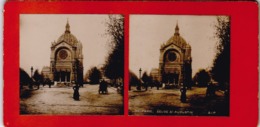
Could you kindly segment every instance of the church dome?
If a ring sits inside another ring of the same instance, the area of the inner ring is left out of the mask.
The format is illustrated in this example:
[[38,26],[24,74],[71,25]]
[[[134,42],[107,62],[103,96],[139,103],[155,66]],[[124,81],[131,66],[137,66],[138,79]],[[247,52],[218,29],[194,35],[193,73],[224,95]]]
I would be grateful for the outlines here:
[[184,46],[185,48],[187,44],[185,40],[180,36],[177,36],[175,35],[171,37],[166,43],[166,45],[173,43],[180,47],[184,48]]
[[63,41],[73,45],[79,42],[78,41],[77,39],[73,34],[69,33],[65,33],[63,34],[59,37],[59,38],[57,42],[58,42],[58,43]]
[[178,23],[175,28],[175,32],[173,36],[166,42],[166,45],[169,45],[173,43],[178,46],[182,48],[185,48],[187,45],[187,43],[184,38],[181,37],[179,33],[179,30]]
[[78,43],[78,41],[76,37],[72,34],[71,34],[70,30],[70,26],[68,22],[67,21],[65,33],[61,35],[58,39],[57,43],[59,43],[63,41],[73,45],[77,43]]

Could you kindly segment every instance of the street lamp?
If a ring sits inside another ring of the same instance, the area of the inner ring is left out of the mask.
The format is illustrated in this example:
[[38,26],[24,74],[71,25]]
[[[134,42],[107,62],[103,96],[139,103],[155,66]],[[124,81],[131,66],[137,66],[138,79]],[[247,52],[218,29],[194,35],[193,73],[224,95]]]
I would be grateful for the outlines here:
[[140,67],[139,72],[139,78],[141,81],[141,75],[142,69]]
[[33,67],[33,66],[31,66],[31,77],[32,79]]
[[141,90],[141,82],[142,84],[141,79],[141,73],[142,69],[140,67],[139,72],[139,80],[140,82],[138,84],[137,90]]

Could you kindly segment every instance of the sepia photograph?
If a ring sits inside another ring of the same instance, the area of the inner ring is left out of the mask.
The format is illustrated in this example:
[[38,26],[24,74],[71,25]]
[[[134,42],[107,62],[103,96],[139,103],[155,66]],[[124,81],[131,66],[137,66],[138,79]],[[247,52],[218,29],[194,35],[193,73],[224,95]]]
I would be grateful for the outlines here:
[[124,76],[124,16],[115,14],[111,15],[83,14],[20,14],[20,32],[20,41],[19,45],[20,63],[20,115],[124,115],[123,97],[124,93],[124,83],[123,85]]
[[3,125],[9,127],[25,127],[29,126],[42,127],[80,127],[84,126],[95,127],[138,127],[142,126],[155,127],[167,126],[182,127],[196,126],[203,127],[253,127],[257,126],[258,117],[259,73],[258,61],[259,33],[258,27],[259,7],[256,2],[218,2],[138,1],[111,1],[31,2],[21,2],[7,1],[4,6],[3,19]]
[[130,15],[129,36],[129,115],[156,115],[167,116],[171,115],[178,116],[229,116],[230,112],[229,106],[230,76],[230,18],[226,16],[172,15]]

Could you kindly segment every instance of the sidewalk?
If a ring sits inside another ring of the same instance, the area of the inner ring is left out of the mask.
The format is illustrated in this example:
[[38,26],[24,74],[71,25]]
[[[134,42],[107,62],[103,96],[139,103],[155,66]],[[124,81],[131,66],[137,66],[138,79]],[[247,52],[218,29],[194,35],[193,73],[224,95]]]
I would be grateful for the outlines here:
[[84,87],[79,89],[80,101],[75,101],[73,98],[73,91],[72,87],[54,88],[50,88],[47,86],[43,87],[41,86],[39,90],[32,90],[30,95],[26,98],[21,98],[20,103],[20,114],[46,114],[69,115],[118,115],[123,114],[123,98],[117,91],[110,87],[108,87],[108,94],[99,94],[98,91],[99,85],[84,85]]

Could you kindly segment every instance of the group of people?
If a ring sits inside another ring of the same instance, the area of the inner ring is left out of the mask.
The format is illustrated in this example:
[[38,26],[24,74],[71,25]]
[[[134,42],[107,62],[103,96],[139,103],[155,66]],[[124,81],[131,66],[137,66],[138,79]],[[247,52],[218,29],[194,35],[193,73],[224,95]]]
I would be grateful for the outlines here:
[[[206,98],[212,97],[215,96],[216,86],[211,82],[210,81],[207,87],[206,94]],[[108,88],[107,90],[108,84],[103,78],[100,82],[99,87],[98,93],[101,94],[101,93],[104,94],[108,93]],[[181,95],[180,99],[182,103],[186,102],[187,95],[186,97],[187,88],[188,89],[190,88],[188,87],[182,86],[184,87],[180,88]],[[79,87],[80,87],[79,85],[75,85],[73,88],[74,92],[73,94],[73,98],[76,100],[79,100]],[[144,83],[142,84],[146,91],[147,91],[148,87],[148,83]],[[141,90],[141,84],[137,86],[137,90]],[[158,84],[160,83],[156,84],[157,90],[159,90],[160,84]],[[154,85],[150,85],[152,90]]]
[[[206,98],[210,98],[215,96],[216,86],[213,82],[209,82],[207,86],[206,93]],[[191,90],[191,86],[190,85],[186,86],[181,85],[182,87],[180,89],[181,96],[180,97],[181,102],[185,103],[186,101],[186,97],[187,99],[186,93],[188,89]],[[149,84],[146,82],[145,82],[143,83],[138,84],[136,88],[138,89],[136,90],[141,90],[142,85],[145,89],[147,91]],[[157,90],[159,90],[160,84],[161,83],[159,83],[155,85],[157,88]],[[154,84],[149,85],[151,86],[151,90],[153,88]],[[167,86],[163,84],[162,88],[163,87],[165,87]],[[227,93],[229,92],[224,92]]]
[[103,79],[100,81],[99,88],[99,94],[103,93],[101,94],[107,94],[108,92],[108,85],[112,86],[116,88],[118,93],[123,94],[123,84],[121,82],[117,83],[116,82],[112,84],[111,84],[107,82]]
[[161,85],[160,82],[151,82],[153,83],[146,82],[142,82],[144,83],[139,83],[136,88],[137,90],[141,90],[141,87],[144,87],[147,92],[149,85],[152,90],[154,86],[155,87],[156,87],[158,91]]
[[[107,86],[108,88],[108,84],[107,83],[103,78],[100,82],[99,87],[99,91],[98,89],[100,95],[102,93],[103,94],[108,93]],[[80,94],[79,93],[79,88],[83,86],[79,84],[75,84],[77,85],[73,86],[74,93],[73,94],[73,99],[79,101]]]
[[[209,99],[215,96],[216,95],[215,91],[216,93],[217,85],[212,82],[209,82],[207,86],[206,93],[206,99]],[[187,88],[186,87],[182,87],[180,90],[181,94],[181,99],[180,97],[181,101],[182,102],[186,102],[186,94]],[[189,87],[188,88],[189,90]]]
[[47,84],[49,87],[50,89],[52,84],[51,80],[45,80],[44,82],[36,81],[31,81],[29,85],[29,89],[33,89],[35,85],[37,88],[37,89],[41,89],[40,88],[41,83],[43,87]]

